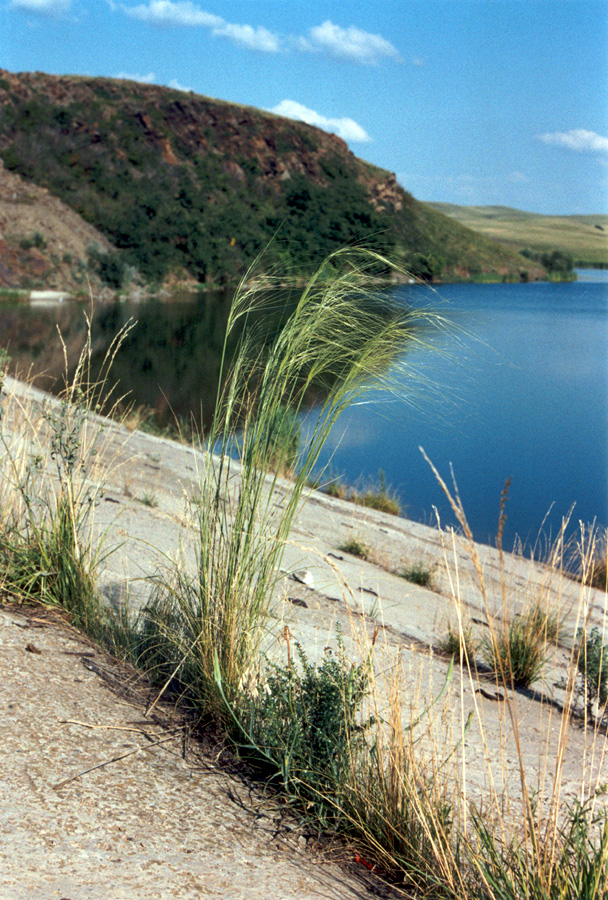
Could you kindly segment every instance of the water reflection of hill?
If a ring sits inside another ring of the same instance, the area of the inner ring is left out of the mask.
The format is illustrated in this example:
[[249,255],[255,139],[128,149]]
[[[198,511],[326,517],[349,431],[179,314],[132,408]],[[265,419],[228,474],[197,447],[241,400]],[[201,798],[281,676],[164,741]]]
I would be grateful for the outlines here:
[[[97,306],[92,315],[93,379],[117,331],[131,319],[136,319],[136,327],[131,330],[116,355],[112,368],[112,381],[118,384],[120,393],[128,393],[130,402],[152,409],[158,425],[172,424],[176,417],[189,417],[192,408],[201,410],[204,417],[209,417],[216,395],[220,359],[231,296],[224,293],[207,293],[172,299],[171,303],[153,299],[142,303],[115,303]],[[91,315],[91,309],[79,304],[66,304],[51,308],[35,308],[21,304],[0,307],[0,342],[11,358],[10,371],[18,377],[27,378],[43,389],[56,391],[62,388],[65,369],[64,345],[70,371],[74,369],[87,335],[87,315]]]
[[119,382],[121,391],[129,391],[133,402],[153,410],[156,423],[163,426],[173,424],[176,419],[188,419],[192,412],[198,420],[207,421],[212,413],[217,390],[221,356],[231,296],[225,293],[207,293],[167,303],[154,299],[138,305],[120,304],[104,307],[96,317],[94,329],[95,359],[100,363],[107,347],[118,330],[132,318],[137,318],[136,327],[131,330],[117,353],[112,369],[113,378]]
[[2,303],[0,307],[0,345],[10,356],[10,372],[17,377],[33,381],[36,386],[49,391],[62,379],[65,372],[64,351],[59,336],[61,332],[68,360],[75,362],[86,339],[87,329],[84,306],[74,304],[64,304],[46,307],[35,307],[25,303],[15,304]]
[[[205,292],[176,295],[168,299],[153,298],[143,302],[115,302],[97,305],[94,309],[74,302],[40,309],[24,304],[0,306],[0,346],[6,348],[11,359],[10,373],[46,390],[57,392],[64,386],[66,357],[70,376],[74,371],[87,337],[87,319],[91,320],[92,363],[91,382],[97,381],[109,348],[119,331],[131,321],[135,322],[114,355],[109,386],[116,385],[111,402],[124,395],[126,404],[144,409],[159,427],[182,425],[208,426],[214,411],[227,321],[233,294],[229,291]],[[273,341],[300,295],[285,288],[261,292],[256,299],[255,308],[247,317],[249,335],[256,346]],[[403,313],[400,303],[392,310],[391,289],[382,300],[371,296],[365,298],[369,313],[380,317]],[[315,404],[325,392],[330,383],[314,383],[306,389],[306,404]],[[238,337],[238,326],[228,345],[227,372]],[[336,359],[333,377],[340,378],[340,360]]]
[[[91,380],[96,380],[107,352],[116,334],[132,319],[135,323],[115,354],[111,372],[111,383],[118,385],[113,397],[127,395],[127,402],[149,411],[158,427],[175,426],[177,422],[189,422],[193,416],[197,425],[208,425],[216,402],[221,357],[232,291],[183,293],[161,300],[155,297],[144,302],[115,302],[97,305],[93,310],[85,305],[71,303],[36,309],[28,304],[0,305],[0,345],[10,354],[10,374],[29,380],[42,389],[58,392],[63,387],[67,355],[69,373],[73,372],[87,337],[87,317],[91,318],[92,364]],[[267,295],[256,318],[265,341],[276,334],[286,310],[291,308],[289,291],[277,291]],[[228,347],[229,355],[237,340],[235,336]]]

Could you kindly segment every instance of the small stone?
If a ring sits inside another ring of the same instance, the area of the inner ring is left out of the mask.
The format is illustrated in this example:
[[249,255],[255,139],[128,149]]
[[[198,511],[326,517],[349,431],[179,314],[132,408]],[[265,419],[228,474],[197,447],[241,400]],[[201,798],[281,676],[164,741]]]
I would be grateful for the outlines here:
[[299,570],[299,571],[292,573],[293,580],[312,588],[314,585],[314,580],[313,576],[311,572],[307,570]]

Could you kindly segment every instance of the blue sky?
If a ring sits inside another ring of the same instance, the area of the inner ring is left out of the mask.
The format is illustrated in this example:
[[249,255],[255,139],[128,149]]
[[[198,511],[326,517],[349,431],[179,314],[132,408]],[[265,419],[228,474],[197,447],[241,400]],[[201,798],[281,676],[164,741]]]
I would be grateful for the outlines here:
[[608,213],[608,0],[308,0],[304,3],[275,0],[0,0],[0,66],[9,70],[135,78],[299,117],[342,135],[356,155],[396,173],[399,182],[421,200],[484,205],[499,204],[547,214]]

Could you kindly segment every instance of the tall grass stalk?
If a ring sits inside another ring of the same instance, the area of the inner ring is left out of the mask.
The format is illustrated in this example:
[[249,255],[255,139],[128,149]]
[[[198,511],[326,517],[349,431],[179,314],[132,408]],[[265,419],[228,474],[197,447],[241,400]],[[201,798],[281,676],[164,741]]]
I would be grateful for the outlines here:
[[449,666],[442,690],[424,699],[421,695],[423,675],[428,659],[421,662],[420,671],[406,679],[398,655],[382,672],[372,671],[370,675],[370,727],[366,735],[365,752],[358,755],[350,773],[347,811],[351,833],[355,839],[362,855],[375,861],[377,870],[393,882],[421,896],[446,897],[467,897],[467,878],[459,833],[461,818],[456,772],[458,739],[454,742],[448,710],[452,702],[451,685],[453,666]]
[[107,401],[111,392],[107,387],[107,379],[113,358],[130,325],[117,335],[106,356],[99,379],[91,381],[92,352],[89,320],[87,337],[72,375],[68,371],[67,351],[64,343],[65,376],[63,389],[58,399],[47,398],[37,402],[15,394],[2,398],[3,419],[0,423],[0,442],[3,452],[3,515],[0,530],[0,581],[5,595],[17,601],[32,600],[65,608],[75,624],[92,633],[104,617],[96,586],[96,573],[104,557],[103,540],[95,540],[92,531],[93,512],[102,492],[98,461],[103,457],[99,441],[105,424],[98,414],[102,400]]
[[[196,526],[198,547],[196,575],[189,577],[181,567],[157,580],[156,597],[149,611],[149,630],[156,620],[161,641],[166,649],[172,632],[176,639],[167,678],[196,686],[197,700],[211,715],[226,715],[213,672],[216,656],[227,702],[234,703],[249,680],[255,679],[259,661],[259,651],[290,528],[330,431],[344,409],[371,388],[391,383],[405,366],[404,351],[426,342],[428,329],[440,321],[428,312],[408,310],[369,285],[374,274],[387,263],[374,253],[348,250],[332,254],[303,289],[294,308],[279,332],[269,340],[266,317],[276,311],[273,295],[242,285],[233,302],[228,322],[223,366],[228,366],[226,349],[234,331],[243,329],[237,354],[228,371],[222,371],[213,425],[202,450],[201,484]],[[289,429],[295,429],[309,392],[321,388],[324,396],[289,486],[284,488],[277,473],[283,469],[281,456],[293,446]],[[286,407],[294,414],[288,418],[283,414]]]
[[[502,497],[497,540],[502,607],[498,621],[480,552],[474,541],[456,485],[451,491],[425,454],[462,528],[462,537],[452,532],[448,540],[453,552],[451,582],[458,613],[458,621],[464,641],[459,558],[463,545],[474,569],[490,631],[491,656],[503,689],[504,711],[500,742],[508,740],[518,773],[518,791],[510,783],[507,756],[496,773],[495,761],[496,749],[491,750],[483,708],[474,692],[475,727],[484,750],[489,788],[483,808],[467,800],[462,807],[466,817],[462,825],[463,847],[475,888],[471,894],[489,900],[598,900],[608,894],[608,817],[602,801],[601,767],[608,749],[605,732],[586,718],[585,742],[576,802],[568,804],[564,799],[566,754],[576,708],[577,676],[584,641],[574,641],[566,659],[566,693],[561,710],[545,695],[539,695],[538,708],[539,738],[537,763],[530,772],[529,748],[522,743],[517,692],[511,690],[519,685],[517,664],[532,647],[535,651],[534,666],[544,665],[547,646],[559,638],[559,625],[563,618],[552,604],[561,599],[563,580],[569,581],[567,563],[571,563],[571,543],[565,539],[566,521],[544,564],[546,577],[540,596],[536,593],[517,627],[525,645],[523,650],[514,641],[506,645],[515,623],[516,602],[522,600],[511,595],[502,544],[506,494]],[[600,537],[581,524],[578,546],[579,566],[583,572],[590,569]],[[590,607],[589,587],[582,581],[577,605],[567,611],[576,633],[581,623],[587,621]],[[463,755],[460,783],[463,796],[467,790],[466,755]],[[474,680],[476,673],[470,666],[467,674]]]

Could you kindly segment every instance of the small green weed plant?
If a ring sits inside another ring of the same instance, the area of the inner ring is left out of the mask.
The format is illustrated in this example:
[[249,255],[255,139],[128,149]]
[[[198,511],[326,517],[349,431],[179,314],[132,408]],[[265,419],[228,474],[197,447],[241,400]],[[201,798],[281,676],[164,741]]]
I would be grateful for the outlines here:
[[137,499],[141,504],[150,508],[155,508],[158,506],[158,502],[156,496],[153,492],[148,491],[144,491]]
[[589,701],[597,700],[601,707],[605,706],[608,701],[608,645],[604,644],[602,634],[599,628],[595,626],[587,634],[583,631],[579,632],[579,645],[577,661],[578,669],[584,680],[585,692]]
[[242,734],[235,736],[241,752],[279,777],[282,788],[307,804],[313,803],[317,817],[323,824],[335,826],[340,820],[345,821],[344,811],[348,804],[348,786],[353,768],[357,767],[363,746],[366,724],[361,721],[361,705],[369,689],[369,663],[356,664],[348,660],[339,631],[336,650],[326,649],[320,665],[311,665],[300,645],[296,642],[296,660],[290,659],[286,666],[271,665],[254,697],[250,694],[239,714],[239,729]]
[[370,558],[372,552],[370,546],[360,537],[353,535],[339,545],[338,549],[349,554],[361,559],[366,560]]
[[432,569],[424,565],[421,561],[404,567],[398,571],[399,576],[412,583],[422,587],[427,587],[431,586],[433,574]]

